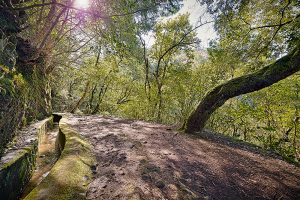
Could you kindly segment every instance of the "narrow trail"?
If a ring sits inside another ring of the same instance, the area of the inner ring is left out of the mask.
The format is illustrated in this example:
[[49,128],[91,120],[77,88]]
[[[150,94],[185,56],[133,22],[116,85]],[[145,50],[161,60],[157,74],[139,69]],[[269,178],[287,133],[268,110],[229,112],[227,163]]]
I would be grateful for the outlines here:
[[97,116],[70,116],[70,125],[74,128],[94,146],[94,150],[97,160],[97,164],[94,168],[94,179],[89,186],[87,194],[87,199],[217,199],[300,199],[300,169],[279,159],[268,157],[249,150],[232,145],[227,145],[217,139],[202,139],[178,133],[170,127],[158,124]]

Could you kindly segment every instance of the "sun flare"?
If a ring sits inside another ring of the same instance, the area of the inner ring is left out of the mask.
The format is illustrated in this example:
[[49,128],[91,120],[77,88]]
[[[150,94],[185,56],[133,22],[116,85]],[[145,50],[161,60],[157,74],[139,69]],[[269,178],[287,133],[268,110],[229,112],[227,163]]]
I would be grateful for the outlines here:
[[75,0],[75,4],[74,4],[76,8],[85,9],[87,9],[90,5],[90,4],[89,0]]

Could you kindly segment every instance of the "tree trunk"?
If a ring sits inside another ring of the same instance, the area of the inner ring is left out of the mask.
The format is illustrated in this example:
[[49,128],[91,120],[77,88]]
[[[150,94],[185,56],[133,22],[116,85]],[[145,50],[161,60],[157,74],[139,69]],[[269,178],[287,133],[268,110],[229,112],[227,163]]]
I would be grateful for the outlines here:
[[162,85],[160,84],[158,84],[158,89],[157,87],[158,91],[157,96],[159,100],[158,105],[157,121],[157,122],[161,123],[162,121],[162,116],[161,118],[162,110],[163,101],[162,96]]
[[88,113],[90,114],[92,111],[94,99],[94,97],[97,87],[97,85],[94,85],[93,90],[92,88],[91,96],[89,100],[89,103],[87,105]]
[[273,63],[253,73],[232,79],[214,88],[208,92],[197,107],[195,111],[191,114],[187,121],[186,126],[185,132],[192,133],[201,132],[210,116],[215,110],[223,105],[227,100],[231,98],[239,95],[248,93],[262,89],[267,87],[295,73],[300,70],[300,46],[295,47],[288,55],[284,56]]
[[87,81],[84,91],[80,99],[79,100],[70,112],[72,113],[76,113],[75,112],[80,106],[83,102],[87,94],[89,89],[90,81]]
[[91,114],[97,114],[99,112],[100,106],[100,105],[102,102],[108,87],[109,82],[106,86],[105,84],[105,80],[104,82],[100,89],[98,97],[98,101],[94,109]]

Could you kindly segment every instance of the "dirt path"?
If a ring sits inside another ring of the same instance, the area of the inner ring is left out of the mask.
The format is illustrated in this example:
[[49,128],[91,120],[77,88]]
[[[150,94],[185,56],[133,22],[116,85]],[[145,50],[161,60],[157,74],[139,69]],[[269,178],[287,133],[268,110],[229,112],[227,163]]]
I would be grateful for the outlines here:
[[167,126],[138,121],[134,121],[96,116],[72,116],[70,124],[92,143],[97,160],[97,165],[93,167],[95,172],[94,179],[90,185],[87,194],[87,199],[300,199],[300,169],[281,160],[264,156],[237,146],[223,144],[227,142],[217,138],[213,139],[201,139],[178,133]]

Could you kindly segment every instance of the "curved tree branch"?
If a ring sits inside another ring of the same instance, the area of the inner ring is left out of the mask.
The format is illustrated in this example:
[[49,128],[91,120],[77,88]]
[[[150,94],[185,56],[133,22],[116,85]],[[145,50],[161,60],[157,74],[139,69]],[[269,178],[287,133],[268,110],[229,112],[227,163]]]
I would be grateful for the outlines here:
[[293,74],[300,71],[300,45],[299,45],[294,49],[287,55],[279,59],[275,62],[251,74],[246,75],[232,79],[214,88],[209,92],[205,96],[197,107],[195,111],[191,114],[187,121],[186,126],[185,132],[190,133],[194,133],[202,131],[207,121],[215,110],[220,107],[229,99],[236,96],[260,90],[280,81]]

